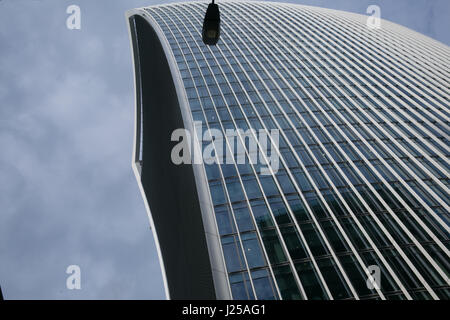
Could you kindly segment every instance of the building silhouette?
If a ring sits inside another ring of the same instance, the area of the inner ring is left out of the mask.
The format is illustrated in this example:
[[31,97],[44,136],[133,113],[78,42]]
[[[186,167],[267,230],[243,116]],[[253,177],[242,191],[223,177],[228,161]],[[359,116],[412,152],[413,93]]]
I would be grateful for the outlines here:
[[[449,91],[450,51],[447,46],[399,25],[383,20],[379,28],[369,27],[366,16],[321,8],[280,3],[220,1],[221,37],[216,46],[207,46],[202,43],[201,30],[207,2],[184,2],[127,11],[135,72],[136,102],[136,129],[133,167],[146,205],[157,246],[168,299],[450,299],[449,276]],[[189,157],[203,154],[209,143],[198,139],[210,129],[219,130],[227,138],[215,140],[216,156],[220,147],[238,157],[236,145],[231,145],[232,138],[246,146],[243,155],[245,162],[174,164],[172,152],[180,140],[172,141],[172,132],[182,127],[192,133]],[[279,166],[262,174],[263,162],[251,163],[249,144],[257,139],[239,133],[250,129],[279,132],[279,141],[270,140],[267,153],[279,157]],[[242,129],[234,136],[226,136],[226,129]]]

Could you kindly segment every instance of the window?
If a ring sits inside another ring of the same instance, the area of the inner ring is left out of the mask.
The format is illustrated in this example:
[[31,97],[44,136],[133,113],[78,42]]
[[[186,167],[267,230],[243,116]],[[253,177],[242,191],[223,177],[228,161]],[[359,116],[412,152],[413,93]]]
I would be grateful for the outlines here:
[[216,205],[223,204],[227,201],[225,201],[225,196],[221,181],[219,181],[217,182],[210,183],[211,197],[212,195],[213,204]]
[[238,240],[237,236],[224,236],[221,241],[227,269],[228,273],[239,271],[245,269],[245,265],[244,261],[242,257],[242,252],[240,244]]
[[348,287],[345,282],[336,265],[334,261],[330,258],[318,259],[317,263],[321,272],[325,279],[325,281],[334,299],[343,299],[348,298],[352,296],[349,291]]
[[234,213],[238,227],[240,232],[251,231],[249,230],[254,230],[254,226],[251,218],[249,210],[247,206],[246,202],[240,202],[242,203],[234,204],[233,207]]
[[241,272],[241,273],[230,275],[229,278],[232,293],[233,299],[238,300],[253,300],[254,296],[249,279],[248,273],[246,272]]
[[297,232],[294,227],[282,227],[281,230],[282,235],[288,249],[290,255],[292,259],[302,259],[307,258],[307,254],[302,244],[299,236]]
[[244,249],[245,254],[249,268],[254,268],[266,266],[265,260],[263,256],[261,248],[255,232],[250,232],[252,233],[247,233],[241,234],[241,237]]
[[273,178],[270,176],[263,176],[259,178],[264,191],[264,194],[267,196],[279,195],[279,193],[276,185],[274,182]]
[[268,227],[273,226],[273,222],[269,211],[264,201],[260,200],[252,200],[251,203],[252,211],[255,218],[256,222],[260,228],[264,228]]
[[280,266],[273,269],[278,286],[283,299],[288,300],[297,300],[302,299],[301,295],[296,284],[296,281],[289,266]]
[[234,179],[226,179],[226,183],[228,192],[231,202],[237,202],[245,200],[245,196],[242,189],[240,182],[237,178],[232,178]]
[[327,254],[328,252],[324,245],[323,244],[321,238],[314,225],[315,224],[309,223],[308,223],[300,225],[308,245],[310,249],[314,256],[319,256]]
[[291,222],[287,209],[284,203],[281,198],[282,197],[274,197],[276,198],[272,198],[268,199],[270,207],[271,207],[273,213],[278,224],[286,224]]
[[327,296],[323,287],[321,283],[318,278],[316,271],[315,271],[311,262],[305,262],[301,263],[296,263],[295,267],[299,277],[308,299],[311,300],[326,300]]
[[260,191],[259,186],[256,180],[253,176],[247,176],[249,177],[244,177],[242,178],[245,190],[249,199],[259,198],[263,196],[262,195]]
[[232,219],[230,210],[229,210],[228,206],[224,205],[226,206],[220,206],[215,208],[216,218],[217,223],[220,235],[228,234],[233,233],[235,232],[234,223]]
[[272,264],[284,263],[287,259],[285,254],[282,248],[280,241],[276,232],[277,231],[273,229],[269,229],[271,230],[266,230],[261,232],[265,249],[267,253],[269,259]]
[[274,286],[272,278],[267,269],[252,271],[252,278],[256,294],[258,300],[271,300],[278,299],[278,295]]

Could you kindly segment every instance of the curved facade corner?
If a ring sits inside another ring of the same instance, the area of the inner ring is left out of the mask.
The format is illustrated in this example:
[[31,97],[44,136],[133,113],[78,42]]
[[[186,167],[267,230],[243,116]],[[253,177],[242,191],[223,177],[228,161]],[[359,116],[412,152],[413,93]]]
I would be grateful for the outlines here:
[[190,114],[186,112],[186,100],[184,90],[180,83],[179,73],[174,66],[173,56],[167,47],[167,42],[158,27],[144,10],[134,9],[126,13],[131,43],[135,78],[136,101],[134,146],[132,166],[144,200],[158,252],[167,299],[230,299],[230,294],[216,226],[211,213],[212,204],[209,196],[203,165],[191,165],[175,166],[170,159],[171,133],[177,129],[185,129],[190,132],[194,132]]

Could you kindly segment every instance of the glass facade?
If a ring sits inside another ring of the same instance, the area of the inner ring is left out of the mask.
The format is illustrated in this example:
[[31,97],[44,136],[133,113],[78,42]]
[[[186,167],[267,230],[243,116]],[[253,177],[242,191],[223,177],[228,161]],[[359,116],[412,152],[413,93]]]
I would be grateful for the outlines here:
[[[385,20],[377,31],[367,28],[364,16],[314,7],[275,3],[220,2],[221,20],[221,38],[216,46],[205,46],[200,35],[207,2],[192,2],[146,7],[142,12],[163,37],[170,50],[167,54],[176,64],[189,107],[192,121],[202,121],[203,130],[215,129],[223,132],[222,149],[238,157],[236,147],[226,133],[227,129],[279,130],[279,145],[271,144],[269,152],[278,154],[280,170],[262,175],[258,164],[219,163],[205,164],[204,168],[226,269],[231,297],[237,299],[450,299],[449,220],[450,205],[449,188],[449,105],[450,51],[447,46]],[[368,267],[374,265],[380,267],[381,281],[379,288],[367,285]],[[243,156],[248,160],[252,153],[245,147]],[[246,146],[245,137],[238,133],[237,139]]]

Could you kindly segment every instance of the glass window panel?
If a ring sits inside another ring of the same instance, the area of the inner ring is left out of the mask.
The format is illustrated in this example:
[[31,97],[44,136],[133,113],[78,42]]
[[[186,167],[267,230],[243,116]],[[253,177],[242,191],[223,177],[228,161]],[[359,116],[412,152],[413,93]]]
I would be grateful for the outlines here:
[[234,274],[229,276],[229,279],[232,293],[233,299],[238,300],[254,300],[254,296],[250,281],[249,282],[249,277],[247,272],[241,272],[243,273]]
[[319,256],[324,255],[328,253],[328,250],[326,249],[314,224],[310,223],[307,223],[300,226],[303,232],[306,241],[314,256]]
[[318,196],[314,193],[306,193],[305,197],[315,217],[320,218],[325,218],[329,217],[328,213]]
[[222,184],[219,180],[218,182],[212,183],[210,185],[211,194],[213,202],[214,205],[223,204],[226,202],[225,198],[225,194],[223,189]]
[[260,228],[264,228],[268,227],[273,226],[273,222],[269,211],[266,205],[263,201],[256,200],[251,202],[252,211],[257,224]]
[[326,220],[328,221],[322,221],[321,224],[325,234],[326,234],[328,240],[333,249],[336,253],[347,252],[350,250],[343,237],[333,221]]
[[223,206],[215,207],[216,219],[220,235],[235,233],[235,229],[233,220],[229,209],[227,205]]
[[310,217],[303,203],[300,199],[298,195],[290,195],[286,197],[288,198],[287,199],[290,207],[293,212],[295,217],[298,222],[306,221],[310,220]]
[[330,258],[318,259],[317,263],[321,272],[334,299],[343,299],[348,298],[352,296],[348,287],[343,277],[337,267],[335,261]]
[[226,182],[228,192],[231,202],[237,202],[245,200],[245,196],[243,191],[239,180],[237,179],[227,179],[227,184]]
[[254,230],[254,226],[251,218],[249,210],[245,201],[244,203],[234,204],[233,207],[234,213],[238,227],[240,232],[251,231],[249,230]]
[[268,196],[279,195],[279,193],[276,185],[274,182],[273,178],[270,176],[263,176],[259,178],[262,185],[265,195]]
[[296,180],[299,186],[302,191],[307,191],[312,190],[312,187],[307,178],[304,172],[299,170],[294,170],[293,173]]
[[296,190],[288,175],[285,173],[280,171],[277,173],[277,177],[282,190],[284,194],[293,193],[297,192],[296,191]]
[[284,262],[287,260],[286,256],[284,252],[277,234],[276,230],[273,229],[269,230],[265,230],[261,232],[265,249],[267,253],[269,259],[272,264],[276,264]]
[[216,163],[211,163],[213,164],[205,164],[205,167],[208,180],[212,180],[219,179],[220,177],[220,172],[218,167]]
[[242,252],[240,244],[236,236],[226,236],[222,238],[222,246],[224,254],[226,264],[228,272],[234,272],[239,271],[245,269],[245,265],[244,261],[242,257]]
[[307,254],[298,234],[294,227],[282,227],[281,230],[282,235],[288,249],[290,255],[292,259],[302,259],[307,258]]
[[267,269],[252,271],[252,278],[256,294],[258,300],[276,300],[278,297],[272,278]]
[[288,300],[297,300],[302,299],[301,295],[297,286],[295,279],[289,266],[280,266],[273,269],[276,280],[281,294],[283,299]]
[[301,263],[296,263],[295,266],[299,277],[308,299],[311,300],[324,300],[328,299],[324,289],[311,262],[305,262]]
[[250,233],[246,233],[241,235],[242,242],[243,244],[244,250],[249,268],[254,268],[266,266],[265,260],[258,240],[257,239],[256,233],[252,232]]
[[243,182],[248,198],[251,199],[262,197],[262,195],[260,191],[259,186],[255,178],[253,177],[243,177]]
[[280,197],[275,197],[277,198],[269,198],[268,200],[273,213],[278,224],[282,224],[291,223],[291,220],[288,213],[287,209],[285,205]]

